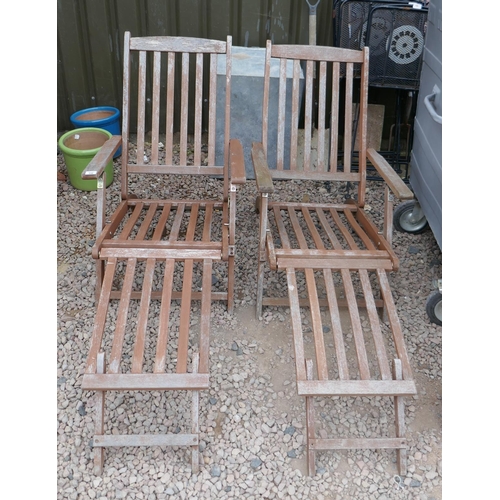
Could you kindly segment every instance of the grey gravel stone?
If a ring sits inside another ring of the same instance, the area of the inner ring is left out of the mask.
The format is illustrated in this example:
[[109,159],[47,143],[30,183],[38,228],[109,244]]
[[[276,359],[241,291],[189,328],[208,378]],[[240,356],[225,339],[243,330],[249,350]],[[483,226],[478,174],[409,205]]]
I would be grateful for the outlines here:
[[258,459],[260,458],[256,458],[252,460],[250,464],[252,468],[256,469],[260,467],[262,464],[262,460]]

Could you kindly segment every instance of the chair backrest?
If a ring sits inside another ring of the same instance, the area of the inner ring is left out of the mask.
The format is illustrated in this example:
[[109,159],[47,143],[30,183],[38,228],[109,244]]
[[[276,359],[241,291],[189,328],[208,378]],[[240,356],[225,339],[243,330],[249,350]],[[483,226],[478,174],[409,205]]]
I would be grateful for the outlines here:
[[[266,48],[266,59],[264,84],[262,142],[272,177],[276,179],[307,179],[358,182],[358,203],[363,206],[366,186],[366,160],[368,85],[368,48],[357,50],[328,47],[297,45],[274,45],[268,40]],[[359,153],[357,165],[351,163],[355,137]],[[272,75],[271,61],[278,59],[278,75]],[[317,113],[312,104],[317,100]],[[277,128],[277,136],[271,135]],[[355,78],[355,67],[359,77]],[[272,105],[277,99],[277,106]]]
[[[224,197],[228,196],[228,156],[230,129],[231,46],[233,40],[229,35],[226,41],[171,36],[131,37],[130,32],[124,32],[124,57],[122,136],[122,198],[128,198],[128,174],[181,174],[222,176],[224,180]],[[225,55],[225,73],[217,76],[217,59],[218,55]],[[130,132],[136,128],[137,134],[136,150],[130,147]],[[178,132],[179,150],[174,143],[174,134]],[[137,98],[137,108],[130,106],[133,98]]]

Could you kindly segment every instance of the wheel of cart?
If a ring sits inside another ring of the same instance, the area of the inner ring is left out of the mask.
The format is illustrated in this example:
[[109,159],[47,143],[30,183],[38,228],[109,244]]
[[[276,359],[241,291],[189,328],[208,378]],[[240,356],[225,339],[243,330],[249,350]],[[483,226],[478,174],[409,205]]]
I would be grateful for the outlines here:
[[[427,220],[418,201],[412,200],[399,204],[394,211],[393,218],[393,225],[398,231],[413,234],[418,234],[422,233],[430,228]],[[431,322],[440,326],[442,325],[442,288],[441,286],[442,280],[437,280],[434,284],[436,289],[429,294],[426,304],[426,312]]]
[[430,227],[419,203],[413,199],[399,204],[394,211],[393,218],[394,227],[399,231],[415,234],[420,234]]

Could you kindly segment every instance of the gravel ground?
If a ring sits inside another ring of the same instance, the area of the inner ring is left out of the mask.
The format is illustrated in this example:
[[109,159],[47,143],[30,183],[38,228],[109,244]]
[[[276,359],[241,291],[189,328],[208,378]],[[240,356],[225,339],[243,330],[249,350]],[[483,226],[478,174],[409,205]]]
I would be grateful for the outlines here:
[[[191,474],[190,455],[185,448],[118,448],[106,450],[104,475],[95,477],[93,470],[92,438],[94,426],[94,393],[81,391],[81,381],[91,334],[95,309],[94,297],[95,267],[90,252],[95,236],[96,193],[77,191],[67,181],[58,181],[57,358],[57,485],[58,499],[205,499],[209,498],[284,499],[402,499],[437,500],[442,498],[442,429],[441,425],[442,329],[429,321],[425,311],[426,298],[433,289],[431,281],[441,277],[441,253],[431,231],[416,235],[394,232],[394,246],[401,263],[400,271],[390,277],[417,384],[418,395],[406,400],[408,451],[408,475],[402,479],[397,476],[394,451],[374,450],[317,453],[317,475],[311,478],[306,475],[305,438],[305,403],[295,392],[289,311],[285,308],[265,308],[261,321],[254,317],[256,272],[257,220],[254,212],[255,182],[250,180],[238,193],[236,299],[235,314],[230,316],[219,303],[212,306],[211,361],[211,389],[200,394],[201,456],[203,464],[198,475]],[[107,411],[111,432],[124,424],[141,432],[175,432],[190,413],[190,399],[185,393],[109,393]],[[347,400],[318,399],[318,417],[323,429],[356,437],[391,433],[393,419],[393,406],[382,398]],[[334,195],[305,182],[293,182],[279,187],[298,199],[319,197],[325,199]],[[158,179],[155,187],[169,192],[172,197],[178,189],[211,191],[217,181],[202,185],[184,177],[166,186]],[[368,209],[376,223],[381,220],[383,189],[380,183],[368,182]],[[108,190],[108,205],[112,209],[118,204],[120,159],[115,159],[115,181]],[[63,157],[58,155],[58,172],[66,174]],[[138,184],[137,189],[147,191],[152,187]]]

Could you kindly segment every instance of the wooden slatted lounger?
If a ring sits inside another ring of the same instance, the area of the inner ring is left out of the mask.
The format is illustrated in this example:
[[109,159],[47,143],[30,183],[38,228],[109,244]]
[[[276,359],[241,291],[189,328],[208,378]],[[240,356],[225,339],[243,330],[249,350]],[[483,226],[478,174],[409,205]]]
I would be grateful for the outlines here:
[[[307,420],[307,453],[309,475],[315,475],[315,454],[317,450],[360,448],[393,448],[397,450],[399,472],[406,474],[406,448],[403,397],[417,393],[401,327],[389,284],[388,272],[397,270],[399,263],[392,246],[392,196],[410,200],[413,194],[382,157],[374,149],[367,149],[368,48],[358,51],[329,47],[274,45],[267,41],[264,89],[262,143],[253,143],[252,156],[258,191],[257,206],[260,212],[257,315],[261,316],[263,306],[289,306],[291,313],[298,394],[305,397]],[[395,402],[395,436],[372,438],[317,438],[313,398],[326,396],[358,397],[363,396],[392,396]],[[342,202],[314,203],[271,200],[277,184],[289,180],[306,180],[357,185],[357,200],[347,199]],[[364,211],[367,159],[386,182],[384,230],[380,232]],[[305,68],[304,154],[302,163],[298,161],[298,130],[300,111],[300,69]],[[279,60],[279,82],[277,116],[269,113],[271,59]],[[273,294],[272,285],[264,286],[265,269],[279,272],[286,281],[288,296]],[[317,158],[313,161],[312,147],[314,74],[318,83]],[[357,131],[359,142],[358,166],[352,162],[353,105],[357,98],[360,110]],[[273,122],[278,128],[276,154],[271,154],[267,136]],[[327,82],[331,86],[332,102],[327,105]],[[289,141],[289,161],[285,161],[285,141]]]
[[[233,309],[236,190],[245,180],[242,148],[239,140],[229,140],[231,69],[231,36],[226,42],[178,37],[152,37],[134,38],[126,31],[124,45],[123,116],[122,138],[114,136],[103,147],[83,173],[83,178],[98,178],[97,237],[92,253],[97,265],[97,311],[82,386],[85,390],[96,391],[98,401],[93,445],[96,472],[102,473],[105,446],[187,446],[192,448],[192,470],[198,472],[198,413],[199,391],[209,389],[209,349],[211,304],[213,300],[226,301],[229,311]],[[105,391],[192,391],[191,432],[164,434],[117,434],[105,432]],[[188,175],[216,179],[220,194],[219,199],[190,199],[193,193],[182,193],[175,199],[137,197],[130,192],[128,180],[137,174],[153,176],[164,175]],[[106,183],[104,167],[121,144],[122,148],[121,202],[105,226]],[[216,114],[217,55],[226,55],[226,74],[224,80],[226,100],[222,113]],[[225,290],[212,290],[213,265],[217,262],[226,262],[228,283]],[[137,152],[131,147],[129,136],[133,128],[130,105],[131,95],[138,95]],[[216,165],[216,126],[223,121],[223,165]],[[188,108],[194,105],[194,131],[193,158],[188,155]],[[180,117],[180,151],[176,158],[173,142],[174,117]],[[202,157],[202,123],[208,127],[208,150],[204,161]],[[200,301],[198,322],[192,322],[194,301]],[[135,80],[138,90],[132,92],[134,67],[138,69]],[[190,85],[190,66],[194,67],[194,85]],[[151,150],[146,143],[146,134],[151,131]],[[165,132],[164,149],[160,143],[160,132]],[[148,110],[147,96],[152,99]],[[159,123],[163,115],[166,123]]]

